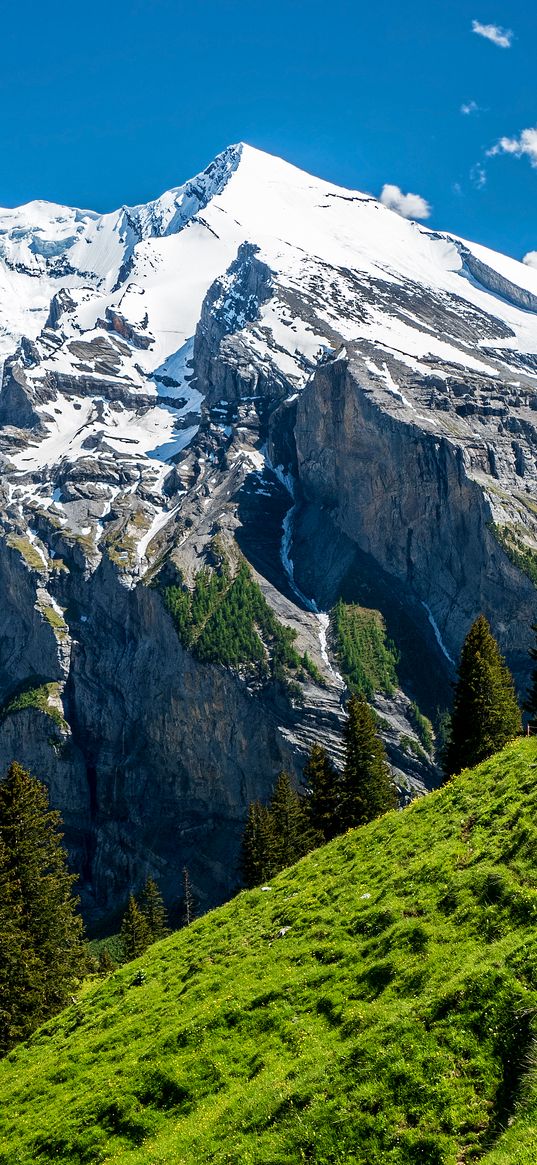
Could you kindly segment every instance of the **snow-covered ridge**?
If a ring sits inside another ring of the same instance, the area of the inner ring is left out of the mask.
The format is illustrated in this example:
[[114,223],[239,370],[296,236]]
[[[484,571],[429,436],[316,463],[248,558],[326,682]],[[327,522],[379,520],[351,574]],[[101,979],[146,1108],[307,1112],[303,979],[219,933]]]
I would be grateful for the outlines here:
[[[484,410],[501,411],[504,394],[517,386],[526,399],[537,381],[537,271],[487,249],[407,221],[363,193],[344,189],[241,143],[220,153],[202,174],[144,205],[122,208],[104,215],[38,201],[0,213],[0,356],[11,358],[25,336],[18,361],[6,360],[0,410],[5,466],[13,499],[22,508],[36,501],[59,519],[104,537],[111,508],[138,498],[145,509],[134,532],[144,555],[178,503],[161,496],[167,473],[199,430],[203,395],[211,389],[211,344],[231,343],[243,397],[255,400],[261,384],[274,386],[289,401],[300,392],[320,358],[348,343],[361,344],[363,375],[383,397],[386,409],[433,427],[440,423],[412,384],[463,378],[479,381]],[[480,436],[464,403],[455,423],[468,436]]]
[[[91,286],[112,300],[125,291],[126,281],[158,282],[170,303],[182,286],[185,300],[202,285],[204,294],[217,274],[223,275],[242,242],[256,243],[274,270],[301,269],[306,256],[338,270],[343,268],[392,280],[408,279],[427,287],[456,293],[474,303],[483,302],[483,293],[464,278],[464,251],[506,280],[537,296],[537,271],[487,249],[403,219],[368,196],[307,175],[290,164],[240,143],[220,153],[202,174],[144,205],[122,208],[103,215],[40,201],[10,210],[0,210],[0,340],[4,331],[4,351],[10,338],[25,334],[34,339],[43,323],[50,300],[59,287]],[[195,296],[193,316],[199,318],[199,292]],[[160,330],[170,332],[168,319],[162,319]],[[187,232],[188,239],[177,244],[177,237]],[[193,335],[192,317],[185,329]]]
[[181,186],[171,189],[153,201],[133,207],[123,207],[121,212],[138,233],[140,239],[150,237],[177,233],[216,196],[222,193],[231,176],[239,166],[244,148],[243,143],[229,147],[215,158],[203,172]]

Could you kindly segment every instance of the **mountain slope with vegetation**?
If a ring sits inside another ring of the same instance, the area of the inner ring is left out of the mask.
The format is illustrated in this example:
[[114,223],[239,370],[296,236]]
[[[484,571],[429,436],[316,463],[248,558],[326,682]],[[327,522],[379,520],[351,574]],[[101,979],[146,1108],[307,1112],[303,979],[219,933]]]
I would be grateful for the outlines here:
[[473,243],[407,220],[363,192],[342,188],[240,142],[213,158],[203,172],[145,204],[100,214],[39,201],[0,211],[0,774],[15,760],[46,783],[62,821],[88,927],[99,932],[150,872],[172,911],[185,866],[203,908],[225,901],[235,888],[240,828],[250,801],[267,801],[282,767],[299,783],[309,749],[317,742],[339,764],[344,679],[350,690],[373,700],[396,779],[405,796],[437,783],[434,732],[441,743],[456,659],[470,623],[483,611],[521,693],[527,685],[537,580],[537,270]]
[[200,1162],[285,1165],[311,1161],[323,1165],[467,1165],[533,1165],[537,1152],[537,1084],[533,1069],[537,978],[537,788],[537,743],[524,739],[400,813],[394,812],[317,850],[263,888],[247,892],[150,949],[141,959],[82,991],[79,1000],[0,1064],[0,1159],[1,1165],[114,1163],[129,1165]]

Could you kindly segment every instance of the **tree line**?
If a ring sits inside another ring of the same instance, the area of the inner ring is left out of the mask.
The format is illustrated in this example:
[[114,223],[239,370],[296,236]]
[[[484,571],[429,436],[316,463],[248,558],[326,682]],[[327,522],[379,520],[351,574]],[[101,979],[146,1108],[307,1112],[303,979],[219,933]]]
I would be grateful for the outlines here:
[[387,761],[384,745],[378,734],[376,717],[363,694],[351,695],[347,708],[347,717],[343,732],[345,760],[341,773],[336,769],[324,748],[317,744],[312,747],[304,769],[302,794],[294,790],[290,774],[283,770],[278,777],[268,806],[257,800],[250,804],[242,843],[240,866],[242,878],[246,886],[253,887],[268,879],[312,850],[350,828],[362,825],[397,806],[397,795]]
[[[347,706],[347,718],[343,732],[345,755],[343,771],[338,772],[322,745],[313,745],[304,770],[302,790],[297,793],[287,772],[280,773],[268,806],[256,801],[250,804],[242,843],[241,872],[246,885],[252,887],[260,884],[313,849],[351,828],[365,824],[396,806],[397,800],[375,716],[363,695],[352,695]],[[513,679],[484,615],[480,615],[473,623],[463,645],[458,668],[450,727],[441,759],[445,781],[493,755],[522,732],[522,718]],[[537,723],[537,666],[533,672],[530,692],[525,707],[532,721]],[[529,653],[537,664],[537,647]]]
[[[170,932],[168,916],[160,890],[155,880],[149,876],[140,895],[130,893],[125,913],[122,920],[120,932],[120,947],[124,961],[129,961],[142,955],[151,944],[167,936]],[[189,872],[186,866],[182,870],[181,926],[189,926],[196,916],[196,902]],[[106,961],[105,970],[111,969],[112,958],[108,955],[110,962]],[[108,950],[104,947],[103,952]]]

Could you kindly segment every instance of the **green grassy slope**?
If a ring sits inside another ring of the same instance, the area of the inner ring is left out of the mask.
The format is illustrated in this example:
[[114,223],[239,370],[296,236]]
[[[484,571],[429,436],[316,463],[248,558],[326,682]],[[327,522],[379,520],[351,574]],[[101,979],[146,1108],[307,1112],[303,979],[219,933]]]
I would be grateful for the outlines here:
[[5,1165],[36,1163],[150,1165],[213,1162],[246,1165],[291,1165],[302,1162],[384,1165],[460,1165],[479,1160],[489,1165],[535,1165],[537,1151],[537,1083],[532,1072],[534,1014],[537,1004],[537,741],[525,740],[401,813],[394,813],[323,848],[274,880],[271,889],[246,892],[82,994],[81,999],[0,1064],[0,1162]]

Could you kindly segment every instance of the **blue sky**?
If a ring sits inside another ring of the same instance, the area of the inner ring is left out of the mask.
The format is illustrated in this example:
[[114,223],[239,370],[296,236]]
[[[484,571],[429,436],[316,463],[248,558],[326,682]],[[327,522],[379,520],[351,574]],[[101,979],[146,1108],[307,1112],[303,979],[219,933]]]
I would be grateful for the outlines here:
[[[59,0],[53,5],[22,0],[3,8],[0,89],[0,204],[8,207],[37,197],[103,210],[147,200],[201,170],[220,149],[241,138],[334,181],[378,195],[387,183],[418,194],[433,208],[427,224],[468,236],[519,257],[537,247],[537,138],[519,136],[537,125],[535,70],[537,7],[528,0],[466,0],[365,3],[355,0],[271,0],[271,4],[237,0],[123,0],[85,5]],[[474,22],[512,32],[508,48],[471,29]],[[502,138],[506,140],[493,156],[486,155]],[[461,105],[477,105],[465,115]]]

